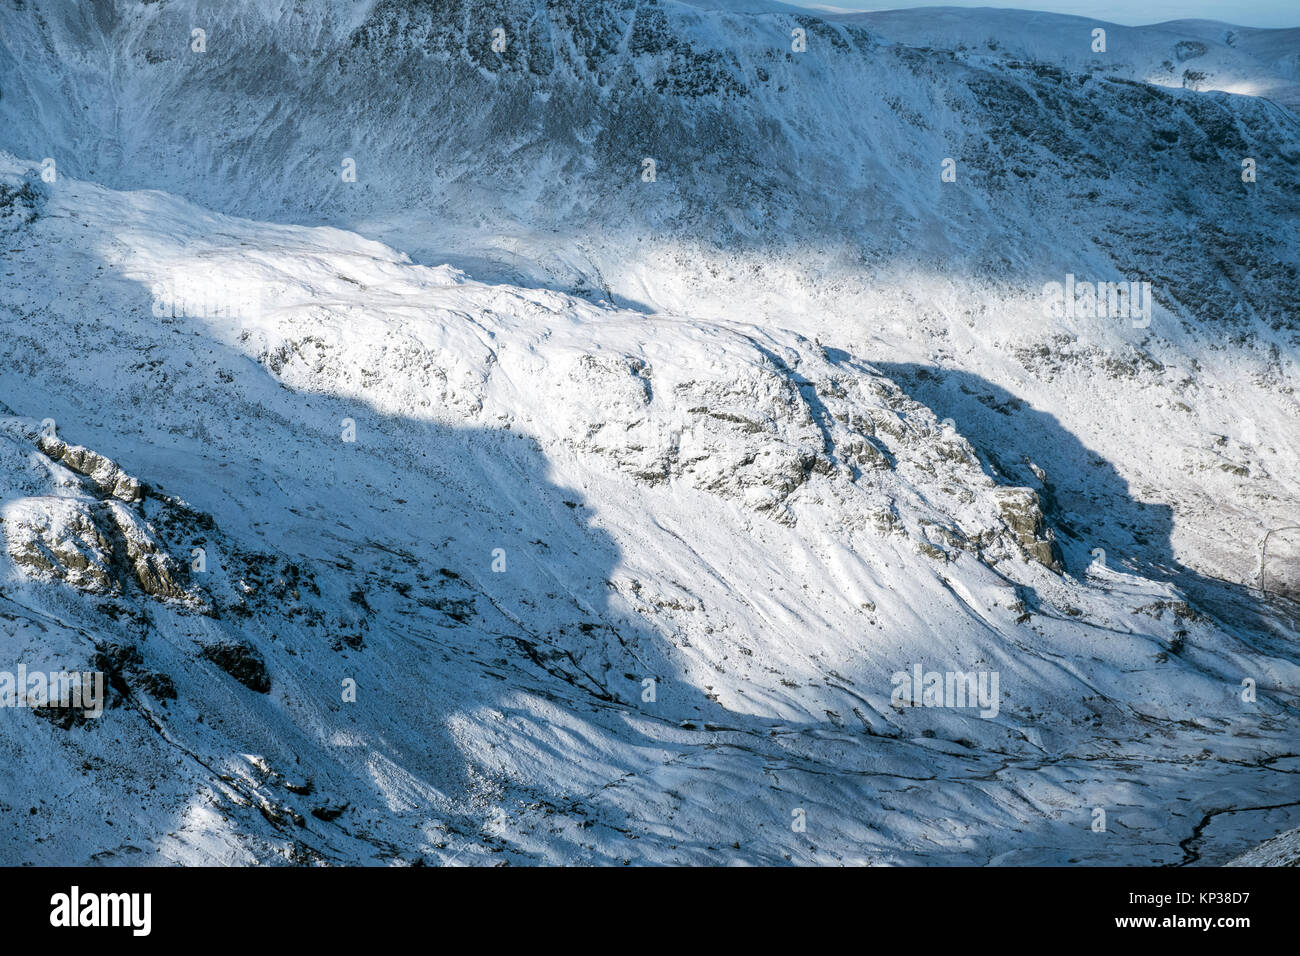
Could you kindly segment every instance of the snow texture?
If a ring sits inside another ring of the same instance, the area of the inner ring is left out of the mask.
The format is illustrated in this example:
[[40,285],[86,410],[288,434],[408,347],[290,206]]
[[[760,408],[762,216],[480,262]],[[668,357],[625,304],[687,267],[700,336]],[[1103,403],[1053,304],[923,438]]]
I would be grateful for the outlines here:
[[[1300,204],[1297,34],[1191,21],[1108,30],[1108,53],[1091,53],[1092,20],[1012,11],[919,11],[827,17],[774,4],[609,2],[67,3],[14,0],[0,14],[0,670],[104,670],[110,697],[102,717],[62,723],[33,708],[0,708],[0,822],[2,864],[1153,864],[1294,862],[1295,850],[1261,842],[1299,825],[1297,733],[1300,458]],[[1150,315],[1050,314],[1042,288],[1067,282],[1149,281]],[[992,708],[898,701],[897,683],[917,670],[997,675]]]

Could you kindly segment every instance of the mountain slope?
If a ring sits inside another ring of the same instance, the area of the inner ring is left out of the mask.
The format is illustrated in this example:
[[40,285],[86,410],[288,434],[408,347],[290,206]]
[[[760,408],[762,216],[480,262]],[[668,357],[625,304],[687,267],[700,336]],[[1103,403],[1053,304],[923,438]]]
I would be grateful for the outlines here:
[[[10,782],[4,803],[53,860],[391,861],[592,860],[909,861],[1183,860],[1201,852],[1199,794],[1211,790],[1240,809],[1209,833],[1221,855],[1288,821],[1287,789],[1284,771],[1296,667],[1283,641],[1234,633],[1185,605],[1171,587],[1098,565],[1084,579],[1058,575],[1034,540],[1033,500],[988,476],[968,444],[876,370],[847,354],[774,329],[617,311],[551,292],[482,284],[337,230],[275,226],[217,217],[158,193],[123,194],[63,179],[9,242],[4,308],[13,319],[0,383],[9,404],[4,500],[6,620],[31,653],[55,662],[108,660],[117,701],[100,720],[64,730],[10,710],[6,746],[48,753],[48,770]],[[126,509],[175,569],[202,546],[207,570],[175,575],[189,601],[148,594],[129,574],[91,585],[23,562],[36,528],[56,559],[72,539],[31,518],[78,506],[97,516],[105,493],[84,472],[132,475]],[[999,673],[997,713],[894,705],[892,674],[915,667]],[[70,805],[112,823],[70,845],[60,822]],[[131,790],[157,775],[168,785],[126,820],[116,808],[141,802]],[[63,439],[112,459],[112,467],[38,437],[45,417]],[[1237,693],[1244,675],[1258,680],[1259,702],[1246,707]],[[1111,831],[1090,830],[1095,806],[1111,808]],[[53,779],[72,802],[41,803]],[[221,291],[246,297],[221,311]],[[258,309],[238,311],[257,288]],[[744,810],[719,818],[720,801]]]
[[[1094,72],[1167,87],[1265,97],[1293,109],[1300,103],[1300,29],[1259,29],[1206,20],[1178,20],[1133,28],[1090,18],[1017,10],[936,7],[845,15],[834,19],[862,26],[894,42],[958,52],[964,59],[1008,62],[1017,59],[1052,65],[1074,72]],[[1094,50],[1093,29],[1105,30],[1106,50]]]
[[[0,784],[6,862],[322,862],[1219,863],[1300,822],[1293,787],[1297,673],[1294,542],[1284,531],[1300,506],[1297,327],[1300,122],[1284,101],[1152,83],[1135,57],[1112,69],[1065,55],[1073,19],[998,15],[1024,48],[989,50],[962,19],[825,19],[773,5],[756,13],[668,2],[235,4],[219,20],[189,0],[73,6],[30,1],[0,7],[0,615],[15,662],[106,670],[112,691],[103,717],[67,724],[27,708],[1,710],[0,747],[30,772]],[[1189,37],[1232,83],[1286,77],[1285,31],[1240,32],[1236,47],[1185,24],[1118,33],[1145,57]],[[1150,282],[1145,316],[1051,312],[1043,288],[1076,280]],[[895,690],[916,668],[997,678],[986,706],[907,706]]]
[[[201,55],[188,48],[191,25],[204,17],[191,3],[99,6],[94,14],[32,4],[4,11],[0,110],[9,150],[119,188],[163,188],[229,214],[350,227],[433,265],[449,262],[484,280],[553,288],[636,308],[776,323],[874,360],[959,366],[1050,415],[1152,498],[1178,512],[1178,520],[1144,528],[1141,536],[1173,538],[1179,564],[1240,585],[1254,582],[1260,539],[1294,514],[1296,436],[1278,425],[1294,416],[1297,271],[1300,133],[1295,114],[1265,99],[1159,87],[1100,71],[1063,69],[1050,42],[1046,62],[889,45],[860,25],[785,14],[757,15],[631,1],[603,4],[397,5],[379,3],[297,12],[277,3],[236,7]],[[1047,316],[1040,290],[1073,274],[1085,281],[1148,280],[1155,306],[1148,326]],[[1037,34],[1058,38],[1078,24],[1040,18]],[[489,22],[506,24],[507,51],[493,53]],[[1174,437],[1175,447],[1154,463],[1141,451]],[[793,28],[808,30],[809,50],[790,52]],[[342,181],[342,159],[356,160],[357,182]],[[954,159],[957,182],[941,181],[943,159]],[[644,158],[657,160],[655,182],[641,179]],[[1258,180],[1242,182],[1242,159],[1254,161]],[[1224,516],[1223,499],[1250,504]]]

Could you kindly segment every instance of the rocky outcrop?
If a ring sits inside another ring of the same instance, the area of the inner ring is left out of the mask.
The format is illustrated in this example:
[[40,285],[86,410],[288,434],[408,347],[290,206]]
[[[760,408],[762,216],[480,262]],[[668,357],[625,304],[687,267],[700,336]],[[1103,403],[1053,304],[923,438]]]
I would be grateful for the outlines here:
[[199,600],[183,586],[179,579],[183,572],[181,567],[171,556],[160,550],[153,536],[153,531],[140,516],[119,502],[110,500],[103,503],[102,509],[112,523],[114,533],[115,557],[128,567],[135,581],[144,592],[156,598],[189,602]]
[[0,235],[15,232],[28,226],[38,219],[44,198],[37,183],[29,178],[20,184],[12,184],[0,183]]
[[204,646],[200,651],[200,655],[210,661],[250,689],[260,693],[269,693],[271,685],[264,658],[257,650],[250,645],[242,642],[226,642]]
[[141,482],[126,473],[112,460],[85,447],[69,444],[56,437],[41,434],[37,439],[37,445],[48,457],[90,480],[100,492],[126,502],[136,502],[144,497],[146,490]]
[[47,497],[24,499],[7,507],[3,523],[10,556],[16,564],[34,576],[49,577],[93,593],[110,593],[121,588],[113,569],[112,543],[86,503],[72,499]]
[[1052,530],[1047,528],[1038,494],[1030,488],[998,488],[995,494],[1001,516],[1014,536],[1017,543],[1027,557],[1058,573],[1064,569],[1061,554]]
[[119,594],[132,586],[155,598],[202,609],[208,605],[201,591],[189,585],[187,567],[169,554],[154,526],[144,517],[143,504],[149,489],[108,458],[89,449],[43,435],[34,442],[49,460],[67,468],[80,478],[67,477],[56,494],[30,495],[8,502],[3,510],[3,526],[8,552],[15,564],[31,575],[56,580],[93,594]]
[[204,604],[202,597],[183,583],[183,567],[159,547],[152,529],[143,518],[119,501],[88,502],[75,499],[46,496],[21,499],[6,509],[4,524],[9,553],[16,564],[36,576],[46,576],[92,593],[117,594],[130,584],[158,599],[179,601],[196,607]]

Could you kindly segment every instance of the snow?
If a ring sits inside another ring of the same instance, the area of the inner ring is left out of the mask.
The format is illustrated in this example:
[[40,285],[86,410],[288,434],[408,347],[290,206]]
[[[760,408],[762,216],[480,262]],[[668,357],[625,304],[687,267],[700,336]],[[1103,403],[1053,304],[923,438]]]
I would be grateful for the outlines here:
[[[1203,185],[1219,153],[1129,198],[1108,171],[1079,182],[1114,202],[1114,244],[1078,240],[1089,214],[1066,196],[1007,190],[987,149],[1017,117],[996,96],[1054,89],[993,58],[963,63],[847,33],[852,49],[795,67],[762,49],[788,37],[786,13],[664,7],[697,50],[717,43],[790,85],[731,101],[683,93],[667,105],[686,117],[654,184],[609,185],[596,98],[569,104],[588,119],[458,155],[446,142],[359,164],[368,194],[340,194],[330,132],[348,123],[308,109],[312,63],[280,86],[251,39],[275,22],[284,48],[328,47],[379,16],[366,5],[300,23],[277,4],[243,6],[203,67],[143,64],[186,7],[122,9],[110,30],[124,57],[112,84],[94,83],[98,25],[4,13],[1,183],[37,182],[41,158],[60,155],[34,222],[3,226],[0,364],[0,630],[13,661],[80,668],[105,654],[131,691],[94,722],[67,731],[22,711],[0,712],[0,756],[29,770],[0,784],[0,814],[13,815],[0,860],[45,863],[1066,863],[1222,862],[1300,821],[1283,756],[1295,748],[1295,607],[1251,590],[1261,535],[1297,513],[1294,313],[1294,196],[1262,179],[1249,201]],[[148,594],[104,552],[118,590],[39,572],[13,558],[32,537],[67,543],[76,516],[112,518],[139,554],[167,560],[193,600]],[[1276,177],[1298,134],[1287,106],[1184,90],[1168,95],[1187,143],[1229,116]],[[1126,278],[1126,263],[1157,280],[1153,325],[1044,315],[1041,286],[1071,273],[1096,281]],[[1231,282],[1248,313],[1236,328],[1218,320],[1188,259],[1226,240],[1196,233],[1192,193],[1260,268]],[[794,167],[769,143],[748,168],[776,199],[707,167],[681,182],[718,115],[799,146]],[[997,672],[998,716],[952,707],[891,707],[892,673]],[[208,129],[215,143],[182,163],[171,135],[219,101],[245,113]],[[887,38],[938,46],[961,22],[900,16],[866,25]],[[471,135],[485,115],[469,95],[426,121]],[[330,161],[309,160],[273,134],[286,103],[299,110],[294,127]],[[81,476],[38,433],[50,418],[61,441],[103,457]],[[400,103],[366,134],[411,140],[417,111]],[[1141,126],[1126,86],[1096,92],[1121,129]],[[254,95],[233,106],[213,78],[242,61]],[[536,180],[497,163],[514,149],[551,156]],[[211,647],[232,647],[271,684],[215,662]],[[610,76],[664,68],[616,50]],[[965,142],[957,185],[937,178],[953,142]],[[1048,41],[1015,54],[1078,68]],[[144,498],[113,496],[124,475],[142,482]],[[782,190],[792,169],[810,177],[797,199]],[[1133,28],[1150,50],[1173,28]],[[268,150],[240,139],[265,122]],[[970,89],[998,91],[964,113]],[[198,546],[208,568],[183,574]],[[1072,24],[1038,15],[1060,37]],[[1258,61],[1231,60],[1259,80]]]
[[[860,24],[895,42],[957,51],[968,58],[1020,58],[1076,70],[1093,69],[1160,86],[1266,97],[1293,108],[1300,103],[1297,51],[1300,47],[1300,29],[1259,29],[1206,20],[1179,20],[1132,28],[1092,18],[1006,9],[936,7],[839,15],[836,20]],[[1093,52],[1093,29],[1105,30],[1106,52]]]

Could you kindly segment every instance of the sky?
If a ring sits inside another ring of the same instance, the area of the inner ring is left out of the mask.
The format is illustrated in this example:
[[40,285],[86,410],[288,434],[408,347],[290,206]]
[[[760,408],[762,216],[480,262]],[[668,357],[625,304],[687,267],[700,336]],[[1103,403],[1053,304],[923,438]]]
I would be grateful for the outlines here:
[[883,10],[932,6],[986,7],[1016,8],[1086,16],[1126,25],[1139,25],[1178,19],[1213,19],[1241,26],[1266,27],[1300,27],[1300,4],[1295,0],[1162,0],[1092,0],[1031,0],[1025,3],[1014,0],[785,0],[798,6],[860,10]]

